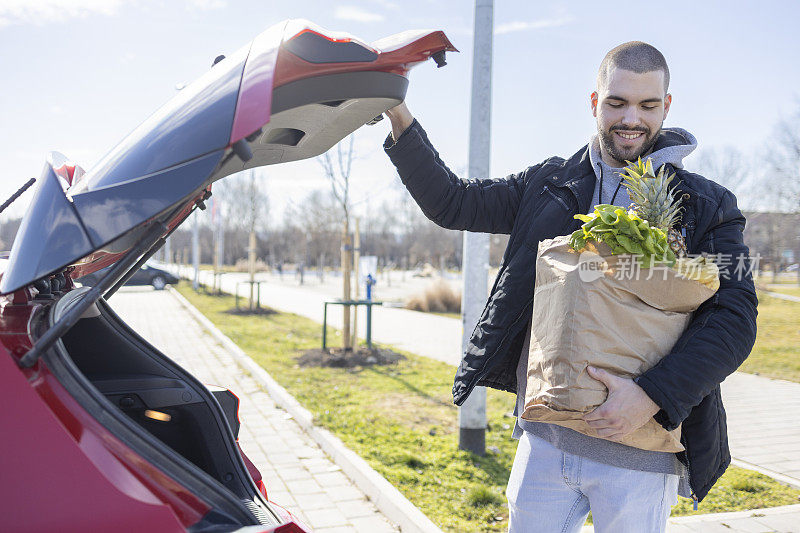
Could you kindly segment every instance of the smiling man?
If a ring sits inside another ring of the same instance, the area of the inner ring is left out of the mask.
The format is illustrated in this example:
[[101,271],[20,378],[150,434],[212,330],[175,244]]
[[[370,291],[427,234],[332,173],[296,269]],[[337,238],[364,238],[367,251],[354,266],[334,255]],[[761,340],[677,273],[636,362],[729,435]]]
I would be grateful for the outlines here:
[[[745,221],[730,190],[684,169],[682,160],[697,147],[695,137],[680,128],[662,128],[671,104],[668,66],[661,52],[644,42],[629,42],[612,49],[603,59],[589,103],[598,129],[588,144],[567,160],[556,156],[503,179],[460,180],[444,164],[417,120],[403,104],[387,112],[393,127],[384,147],[408,190],[429,219],[448,229],[511,234],[493,290],[457,371],[453,391],[455,403],[462,404],[477,384],[517,393],[517,412],[521,412],[526,388],[528,351],[533,301],[537,247],[541,240],[571,233],[581,225],[573,215],[591,212],[595,204],[608,203],[628,207],[631,202],[619,174],[626,161],[649,157],[655,170],[663,165],[676,174],[677,191],[684,205],[679,230],[684,234],[689,253],[720,254],[720,289],[695,312],[687,329],[670,352],[657,365],[633,379],[590,368],[590,375],[605,384],[609,392],[605,403],[583,417],[603,438],[590,437],[561,426],[518,419],[513,436],[520,439],[508,485],[510,532],[578,532],[591,509],[597,533],[662,532],[679,493],[700,503],[730,463],[724,410],[718,385],[748,356],[755,339],[757,301],[742,236]],[[683,423],[681,441],[687,451],[676,454],[641,450],[614,441],[645,424],[652,417],[668,431]]]

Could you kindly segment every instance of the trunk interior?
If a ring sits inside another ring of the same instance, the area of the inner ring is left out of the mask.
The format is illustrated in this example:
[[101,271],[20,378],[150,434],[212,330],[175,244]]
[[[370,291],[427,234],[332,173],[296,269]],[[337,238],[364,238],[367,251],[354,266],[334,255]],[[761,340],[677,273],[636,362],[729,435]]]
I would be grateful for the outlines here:
[[[274,523],[278,520],[256,488],[241,457],[233,431],[238,432],[235,405],[223,398],[218,402],[213,393],[191,375],[135,333],[100,299],[93,313],[80,319],[61,340],[67,356],[83,377],[117,409],[159,441],[207,474],[231,492],[261,524]],[[230,411],[226,413],[220,402]]]

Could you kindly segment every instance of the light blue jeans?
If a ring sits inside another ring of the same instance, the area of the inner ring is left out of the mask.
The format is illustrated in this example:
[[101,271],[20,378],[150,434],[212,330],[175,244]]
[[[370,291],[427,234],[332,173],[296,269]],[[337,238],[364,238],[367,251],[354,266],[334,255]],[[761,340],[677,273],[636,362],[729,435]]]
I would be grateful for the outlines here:
[[678,475],[639,471],[607,465],[561,451],[546,441],[528,432],[524,432],[519,442],[506,492],[509,504],[509,533],[579,533],[591,508],[595,533],[663,533],[672,507],[677,503],[677,491],[679,479]]

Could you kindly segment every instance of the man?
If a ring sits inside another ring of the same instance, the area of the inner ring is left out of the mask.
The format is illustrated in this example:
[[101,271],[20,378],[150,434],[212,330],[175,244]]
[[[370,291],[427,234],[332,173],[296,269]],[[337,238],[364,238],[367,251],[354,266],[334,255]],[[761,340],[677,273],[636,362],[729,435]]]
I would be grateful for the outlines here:
[[[460,180],[445,166],[423,130],[403,104],[387,112],[393,130],[384,147],[404,183],[427,217],[443,227],[459,230],[510,234],[508,246],[488,301],[457,372],[453,391],[455,403],[461,405],[477,384],[517,393],[517,413],[524,400],[537,245],[542,240],[571,233],[581,225],[572,215],[591,212],[596,203],[631,204],[619,173],[627,161],[650,156],[656,169],[663,165],[676,174],[676,193],[681,195],[684,207],[679,229],[685,236],[689,253],[720,254],[721,286],[717,293],[694,313],[690,325],[673,348],[656,366],[632,380],[599,370],[589,371],[610,390],[606,402],[584,417],[603,439],[590,437],[561,426],[517,420],[513,436],[520,439],[507,490],[510,532],[578,531],[591,508],[596,532],[662,532],[678,493],[700,503],[730,463],[725,416],[718,385],[745,360],[755,340],[757,299],[748,267],[740,277],[733,276],[733,262],[747,260],[748,250],[741,239],[745,221],[731,192],[713,182],[683,169],[682,159],[696,147],[695,138],[683,129],[661,127],[670,107],[669,70],[661,52],[646,43],[628,42],[609,51],[599,69],[596,91],[590,94],[591,111],[597,122],[597,133],[587,145],[566,161],[556,156],[502,180]],[[641,450],[613,442],[643,425],[651,416],[669,431],[683,423],[681,440],[687,451],[676,454]]]

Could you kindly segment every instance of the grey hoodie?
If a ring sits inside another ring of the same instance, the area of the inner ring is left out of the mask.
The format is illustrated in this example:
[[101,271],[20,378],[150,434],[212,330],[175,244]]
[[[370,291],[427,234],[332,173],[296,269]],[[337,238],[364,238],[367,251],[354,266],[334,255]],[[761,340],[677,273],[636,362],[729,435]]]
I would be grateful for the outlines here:
[[[590,141],[590,160],[597,179],[591,205],[589,211],[591,212],[597,203],[612,203],[626,208],[630,206],[630,200],[627,189],[620,185],[622,179],[620,173],[623,169],[609,166],[601,158],[599,142],[599,134],[594,134]],[[643,160],[650,158],[655,171],[666,162],[679,169],[683,169],[683,159],[693,152],[697,147],[697,140],[692,134],[682,128],[664,128],[660,134],[670,136],[675,140],[683,143],[663,148],[644,157]],[[602,181],[602,198],[600,198],[600,187]]]

